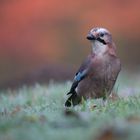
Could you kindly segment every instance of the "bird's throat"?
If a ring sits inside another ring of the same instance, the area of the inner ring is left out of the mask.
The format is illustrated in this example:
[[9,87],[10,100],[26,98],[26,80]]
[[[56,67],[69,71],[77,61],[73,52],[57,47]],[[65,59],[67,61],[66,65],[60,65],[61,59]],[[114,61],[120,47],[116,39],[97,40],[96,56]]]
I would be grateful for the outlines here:
[[103,55],[107,50],[107,45],[104,44],[98,41],[96,41],[92,43],[92,53],[96,54],[97,55]]

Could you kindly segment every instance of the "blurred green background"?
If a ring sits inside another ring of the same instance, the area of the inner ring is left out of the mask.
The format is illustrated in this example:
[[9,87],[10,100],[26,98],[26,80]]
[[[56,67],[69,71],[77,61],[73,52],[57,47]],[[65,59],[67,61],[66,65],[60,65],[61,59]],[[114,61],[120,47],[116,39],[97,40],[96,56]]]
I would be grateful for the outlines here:
[[118,55],[122,62],[123,69],[130,72],[139,71],[140,57],[140,27],[139,29],[140,21],[140,14],[139,10],[140,0],[111,0],[103,1],[93,0],[72,0],[70,1],[64,0],[2,0],[0,2],[0,87],[3,88],[19,86],[26,83],[29,84],[37,81],[41,82],[45,82],[51,79],[58,80],[65,80],[73,78],[74,72],[82,61],[87,55],[90,50],[90,43],[86,40],[86,36],[89,30],[93,27],[106,27],[112,34],[117,47]]

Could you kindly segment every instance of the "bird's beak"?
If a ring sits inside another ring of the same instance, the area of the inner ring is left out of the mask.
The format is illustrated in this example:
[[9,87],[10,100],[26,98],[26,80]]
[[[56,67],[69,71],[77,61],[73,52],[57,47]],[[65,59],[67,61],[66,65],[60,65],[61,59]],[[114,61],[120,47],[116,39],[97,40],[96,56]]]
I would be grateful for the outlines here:
[[95,40],[96,38],[93,34],[89,33],[87,36],[87,39],[90,40]]

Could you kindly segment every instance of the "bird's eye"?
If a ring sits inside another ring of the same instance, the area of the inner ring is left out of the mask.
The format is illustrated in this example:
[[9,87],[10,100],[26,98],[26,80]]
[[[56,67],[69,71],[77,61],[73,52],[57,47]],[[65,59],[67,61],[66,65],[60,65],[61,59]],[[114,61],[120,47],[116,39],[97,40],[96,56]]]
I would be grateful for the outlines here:
[[100,33],[100,37],[103,37],[104,35],[104,33]]

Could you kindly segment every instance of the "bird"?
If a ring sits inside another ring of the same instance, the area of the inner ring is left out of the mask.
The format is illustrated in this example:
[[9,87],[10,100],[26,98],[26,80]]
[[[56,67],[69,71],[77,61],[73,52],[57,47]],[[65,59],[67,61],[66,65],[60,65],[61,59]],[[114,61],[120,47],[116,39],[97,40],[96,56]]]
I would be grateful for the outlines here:
[[116,53],[116,46],[112,38],[112,36],[110,32],[105,28],[99,27],[95,27],[90,30],[86,38],[90,41],[91,45],[91,53],[89,54],[76,73],[71,86],[70,91],[66,94],[69,96],[65,103],[65,106],[68,107],[75,106],[81,103],[83,99],[85,100],[90,99],[103,98],[103,100],[110,96],[116,81],[119,73],[121,69],[121,63],[119,58]]

